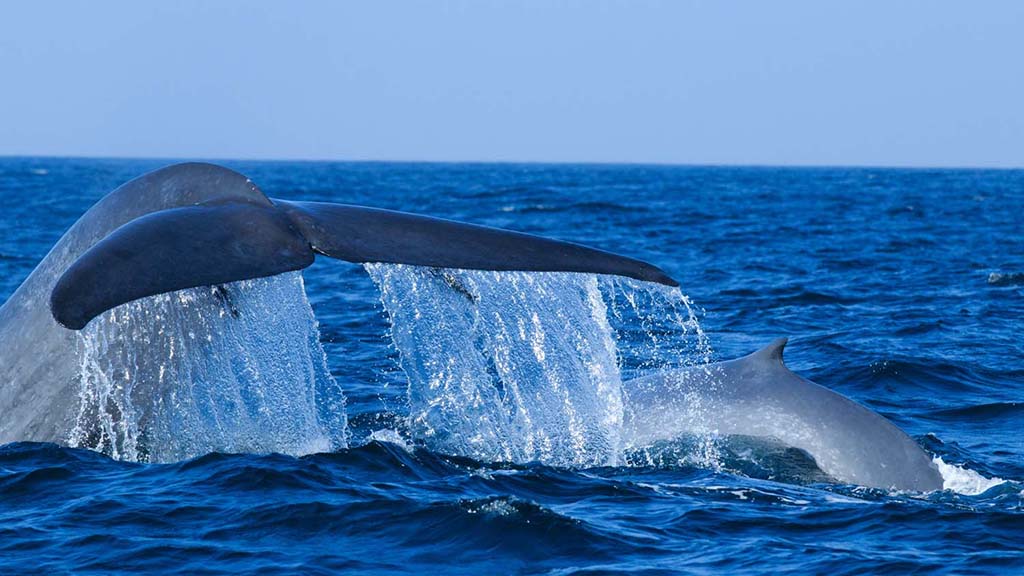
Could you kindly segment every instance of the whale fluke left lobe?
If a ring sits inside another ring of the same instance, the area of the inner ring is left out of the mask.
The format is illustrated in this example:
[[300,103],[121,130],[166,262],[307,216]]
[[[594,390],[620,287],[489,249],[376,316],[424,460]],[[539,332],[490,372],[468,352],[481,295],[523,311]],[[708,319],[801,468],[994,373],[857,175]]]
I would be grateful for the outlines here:
[[307,267],[313,262],[314,254],[303,237],[296,232],[286,216],[274,208],[247,203],[227,203],[178,208],[151,213],[123,225],[89,249],[64,272],[51,293],[51,311],[57,322],[70,329],[80,330],[94,317],[116,306],[145,297],[172,291],[274,275]]

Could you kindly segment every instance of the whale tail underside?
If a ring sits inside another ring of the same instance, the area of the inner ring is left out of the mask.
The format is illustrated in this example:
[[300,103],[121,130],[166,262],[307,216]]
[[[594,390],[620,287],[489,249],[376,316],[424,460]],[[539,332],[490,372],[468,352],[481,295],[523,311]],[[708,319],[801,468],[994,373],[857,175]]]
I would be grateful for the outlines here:
[[[122,224],[83,252],[58,278],[51,295],[51,310],[56,321],[69,329],[82,329],[92,318],[120,304],[166,292],[268,276],[306,268],[318,254],[357,263],[379,262],[459,269],[581,272],[622,276],[674,286],[679,284],[656,267],[641,261],[576,244],[517,232],[382,209],[328,203],[269,200],[250,183],[252,195],[214,199],[150,212]],[[211,177],[232,183],[243,177],[225,168],[193,163],[161,169],[162,178],[142,177],[136,182],[160,187],[159,194],[187,193],[201,186],[211,187]]]

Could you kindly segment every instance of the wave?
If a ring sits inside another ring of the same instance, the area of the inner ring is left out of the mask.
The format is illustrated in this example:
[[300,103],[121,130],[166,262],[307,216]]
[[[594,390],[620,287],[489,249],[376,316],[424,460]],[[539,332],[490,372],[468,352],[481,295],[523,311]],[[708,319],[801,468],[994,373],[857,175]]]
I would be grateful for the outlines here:
[[1007,379],[1016,379],[1022,377],[1022,372],[1018,370],[999,370],[986,367],[937,359],[905,357],[894,357],[873,362],[867,365],[853,365],[843,366],[840,378],[844,381],[860,386],[875,386],[881,383],[897,383],[901,389],[919,389],[932,391],[955,392],[962,394],[978,394],[984,398],[991,389],[999,389]]
[[978,495],[1006,483],[1008,481],[996,477],[988,478],[974,471],[964,467],[945,463],[941,457],[935,456],[933,460],[943,477],[943,489],[966,495]]
[[763,290],[756,290],[748,288],[732,288],[719,291],[719,295],[729,297],[762,300],[766,303],[764,308],[776,308],[788,306],[814,306],[837,305],[851,305],[862,302],[864,299],[854,297],[812,290],[804,287],[782,287]]
[[649,208],[641,205],[627,205],[611,202],[592,201],[561,204],[541,204],[507,205],[502,208],[503,212],[530,213],[560,213],[564,212],[581,213],[599,213],[612,212],[635,213],[649,212]]
[[929,416],[946,419],[962,419],[976,422],[986,420],[1012,418],[1024,418],[1024,402],[994,402],[953,408],[930,411]]
[[0,260],[6,261],[19,262],[33,262],[35,259],[24,255],[0,252]]
[[992,286],[1015,286],[1024,285],[1024,273],[1020,272],[1007,273],[995,272],[991,272],[987,278],[987,283]]
[[[230,574],[256,571],[291,572],[298,566],[323,572],[493,571],[496,566],[515,572],[526,566],[546,572],[604,566],[646,571],[660,558],[670,566],[716,566],[729,572],[765,561],[763,549],[750,554],[751,540],[790,545],[766,548],[768,555],[804,551],[798,566],[815,571],[836,570],[849,560],[849,549],[817,548],[824,535],[830,540],[850,542],[869,532],[887,542],[892,537],[922,547],[935,539],[935,525],[947,526],[948,544],[981,546],[1002,562],[1018,550],[1022,485],[1008,482],[987,488],[977,483],[968,496],[947,490],[930,494],[910,494],[818,483],[796,485],[692,466],[600,467],[580,470],[545,466],[487,463],[373,441],[367,445],[301,457],[280,455],[212,454],[174,464],[133,464],[86,450],[28,443],[0,446],[0,506],[8,520],[0,529],[0,573],[28,565],[45,572],[114,571]],[[890,562],[902,562],[906,547],[885,551]],[[976,557],[954,565],[958,571],[976,567]],[[951,566],[945,552],[934,557]]]

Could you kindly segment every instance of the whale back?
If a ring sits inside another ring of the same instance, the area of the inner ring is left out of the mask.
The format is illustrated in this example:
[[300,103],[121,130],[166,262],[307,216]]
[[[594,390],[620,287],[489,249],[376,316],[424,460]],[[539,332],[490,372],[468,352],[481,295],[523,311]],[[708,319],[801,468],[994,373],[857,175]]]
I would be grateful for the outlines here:
[[49,304],[50,295],[61,273],[90,248],[120,226],[152,212],[223,200],[259,205],[271,205],[266,196],[246,177],[227,168],[205,163],[186,163],[158,170],[129,181],[108,194],[92,207],[66,232],[24,282],[0,308],[0,406],[17,408],[0,415],[0,443],[17,440],[54,440],[65,426],[77,404],[77,396],[68,389],[74,382],[78,368],[75,359],[75,333],[60,326],[51,315]]
[[27,294],[46,302],[59,275],[86,251],[117,228],[141,216],[154,212],[221,200],[232,200],[261,205],[271,205],[269,199],[246,177],[232,170],[217,165],[195,162],[171,166],[151,172],[127,182],[104,196],[70,227],[13,295],[0,309],[0,322],[4,320],[3,312],[24,306]]
[[[748,356],[699,368],[655,375],[624,383],[632,418],[626,418],[633,443],[646,443],[673,434],[692,432],[772,438],[805,451],[813,457],[820,468],[838,481],[886,489],[929,491],[943,488],[941,476],[931,459],[911,438],[882,416],[851,400],[792,372],[784,363],[783,352],[786,342],[783,338]],[[666,401],[666,394],[676,397]]]
[[[127,182],[104,196],[70,227],[14,295],[38,287],[33,281],[41,280],[40,276],[53,275],[66,269],[87,250],[120,226],[148,213],[222,200],[231,200],[270,206],[270,200],[245,176],[234,171],[217,165],[195,162],[170,166],[151,172]],[[47,287],[46,297],[56,280],[54,276]]]

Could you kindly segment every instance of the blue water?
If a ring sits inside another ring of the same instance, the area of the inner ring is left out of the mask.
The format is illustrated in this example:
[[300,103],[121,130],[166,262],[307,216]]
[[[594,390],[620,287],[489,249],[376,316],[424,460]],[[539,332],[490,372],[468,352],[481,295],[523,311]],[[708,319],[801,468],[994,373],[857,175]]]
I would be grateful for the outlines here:
[[[769,450],[753,461],[723,443],[707,458],[701,442],[669,445],[652,458],[598,458],[607,430],[583,428],[584,442],[552,455],[512,442],[513,453],[545,462],[506,463],[440,454],[421,436],[444,425],[463,426],[457,401],[422,419],[423,390],[405,362],[428,352],[457,364],[474,360],[466,349],[423,344],[438,333],[394,307],[415,296],[424,306],[451,297],[437,313],[459,307],[460,292],[388,294],[424,272],[398,270],[400,283],[378,287],[383,272],[322,258],[303,275],[331,375],[344,392],[348,448],[302,456],[214,453],[160,463],[117,460],[92,450],[23,442],[0,447],[0,573],[104,573],[147,571],[183,574],[385,572],[507,573],[866,572],[1006,573],[1024,571],[1024,347],[1019,332],[1024,310],[1024,171],[228,162],[275,198],[333,201],[402,209],[578,241],[651,261],[681,281],[716,361],[749,353],[778,336],[790,336],[785,358],[792,369],[887,416],[944,463],[948,490],[927,494],[899,493],[828,483],[801,454]],[[105,193],[134,176],[167,163],[162,161],[0,158],[0,302],[11,294],[68,227]],[[614,302],[606,310],[622,375],[644,369],[645,355],[656,348],[664,365],[701,363],[707,350],[687,322],[673,324],[682,345],[651,347],[659,312],[686,312],[678,303],[653,307],[650,317]],[[561,286],[538,313],[529,297],[514,301],[546,322],[546,359],[564,375],[576,366],[555,340],[583,337],[588,347],[605,333],[563,310],[587,284]],[[459,279],[475,290],[497,288],[472,275]],[[642,288],[625,287],[619,296],[654,298]],[[602,351],[575,345],[593,356],[587,366],[603,365]],[[601,414],[608,406],[576,404],[582,414]]]

